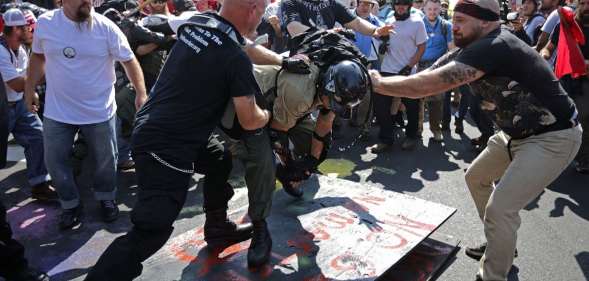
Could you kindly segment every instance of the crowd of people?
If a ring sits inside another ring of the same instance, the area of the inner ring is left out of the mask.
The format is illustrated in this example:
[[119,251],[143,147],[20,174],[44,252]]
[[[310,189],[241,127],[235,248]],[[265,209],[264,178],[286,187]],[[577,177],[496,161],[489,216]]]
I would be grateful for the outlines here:
[[[580,128],[589,128],[589,48],[585,41],[589,33],[589,0],[566,3],[559,0],[526,0],[510,14],[496,0],[459,0],[452,10],[447,0],[146,0],[138,2],[134,0],[63,0],[54,2],[12,3],[2,4],[2,34],[0,38],[0,72],[4,86],[0,89],[0,138],[7,140],[9,133],[24,148],[32,199],[44,201],[59,200],[62,210],[58,226],[65,231],[83,223],[84,206],[78,193],[76,160],[93,154],[93,191],[105,223],[118,219],[116,171],[135,169],[140,191],[131,216],[133,229],[109,245],[85,280],[131,280],[141,274],[143,262],[163,246],[173,231],[172,225],[185,201],[190,179],[194,173],[204,174],[205,239],[210,247],[219,248],[252,238],[247,265],[255,268],[268,262],[273,241],[267,227],[276,179],[294,198],[303,196],[302,182],[315,173],[328,154],[332,138],[347,133],[341,124],[345,119],[369,136],[371,126],[378,126],[378,143],[370,148],[373,153],[391,153],[398,130],[404,131],[402,150],[414,150],[421,146],[424,120],[427,115],[434,142],[443,142],[454,115],[454,133],[464,134],[464,121],[469,114],[481,134],[470,141],[479,155],[466,173],[466,182],[485,228],[486,244],[467,248],[466,255],[482,261],[477,280],[505,280],[514,257],[516,236],[520,221],[518,213],[573,161],[577,172],[589,174],[589,135]],[[10,280],[49,280],[48,276],[28,265],[21,245],[12,239],[4,206],[0,204],[0,275]],[[236,224],[227,218],[227,203],[233,195],[233,187],[227,182],[234,158],[244,162],[251,223]],[[240,149],[224,146],[222,137]]]

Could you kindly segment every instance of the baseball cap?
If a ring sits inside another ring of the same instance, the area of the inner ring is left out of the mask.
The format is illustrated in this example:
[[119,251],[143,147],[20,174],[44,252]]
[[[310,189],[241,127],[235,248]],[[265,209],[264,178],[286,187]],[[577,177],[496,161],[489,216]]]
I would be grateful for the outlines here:
[[3,15],[4,25],[13,27],[16,26],[25,26],[27,25],[27,21],[23,12],[19,9],[15,8],[11,8],[6,11]]
[[26,19],[27,25],[28,25],[34,28],[35,25],[37,21],[37,19],[34,14],[31,10],[24,10],[23,12],[25,16],[25,21]]

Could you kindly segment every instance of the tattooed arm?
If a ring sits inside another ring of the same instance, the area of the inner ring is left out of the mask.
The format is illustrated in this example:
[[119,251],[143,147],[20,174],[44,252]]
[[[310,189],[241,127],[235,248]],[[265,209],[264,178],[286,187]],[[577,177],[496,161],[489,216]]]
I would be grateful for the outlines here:
[[390,96],[414,98],[420,98],[438,94],[479,79],[485,74],[482,71],[465,64],[454,61],[452,61],[442,66],[437,63],[429,69],[414,75],[406,77],[400,76],[396,76],[383,78],[376,71],[371,71],[372,82],[376,93],[383,95]]

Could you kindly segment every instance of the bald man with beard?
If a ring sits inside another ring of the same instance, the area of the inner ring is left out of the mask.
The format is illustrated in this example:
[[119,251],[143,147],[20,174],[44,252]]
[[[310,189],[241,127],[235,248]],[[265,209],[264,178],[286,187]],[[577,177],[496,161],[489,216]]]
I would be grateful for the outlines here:
[[[271,243],[264,220],[253,220],[253,224],[237,225],[227,219],[227,203],[233,195],[233,189],[227,181],[232,168],[231,156],[212,132],[220,121],[228,102],[233,102],[238,120],[241,126],[256,136],[270,120],[270,113],[256,105],[255,96],[261,94],[253,74],[253,65],[242,48],[247,44],[243,36],[254,32],[268,4],[269,0],[225,0],[220,14],[208,13],[194,16],[178,28],[177,36],[178,40],[172,49],[159,77],[150,94],[149,99],[137,114],[132,140],[139,189],[137,202],[131,214],[132,230],[117,239],[106,249],[85,280],[108,280],[121,281],[132,280],[141,274],[143,262],[163,246],[172,234],[173,224],[185,202],[190,181],[195,171],[204,175],[204,210],[206,215],[204,234],[208,247],[217,250],[248,239],[255,235],[248,254],[248,264],[255,267],[268,261]],[[268,148],[271,141],[266,137]]]
[[466,249],[466,255],[481,260],[476,280],[506,280],[516,254],[517,231],[521,223],[519,212],[542,192],[572,161],[580,147],[582,130],[578,124],[576,106],[559,83],[548,65],[539,54],[516,37],[500,27],[498,2],[494,0],[459,0],[454,8],[453,31],[455,45],[461,49],[444,56],[430,68],[415,75],[405,77],[399,76],[382,78],[376,71],[371,73],[375,92],[382,95],[413,98],[421,98],[450,90],[469,83],[475,95],[479,95],[482,100],[482,108],[501,130],[489,139],[486,149],[476,158],[466,172],[465,180],[484,226],[484,232],[487,242],[479,246]]

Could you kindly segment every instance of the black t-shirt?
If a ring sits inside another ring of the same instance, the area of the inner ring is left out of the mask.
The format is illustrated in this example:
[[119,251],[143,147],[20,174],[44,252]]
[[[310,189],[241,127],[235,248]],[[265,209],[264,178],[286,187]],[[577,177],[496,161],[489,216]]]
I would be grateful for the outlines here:
[[[560,29],[560,24],[557,24],[554,29],[554,30],[551,35],[550,40],[554,45],[555,46],[557,46],[559,41]],[[579,45],[581,51],[585,59],[589,59],[589,42],[584,45],[583,46]],[[581,25],[585,38],[589,40],[589,28]]]
[[295,20],[307,26],[318,29],[330,29],[334,28],[336,22],[344,25],[352,21],[356,18],[348,9],[336,0],[282,0],[281,7],[284,26],[286,26]]
[[[134,153],[151,152],[156,153],[159,157],[180,167],[190,167],[191,163],[197,159],[198,151],[206,145],[209,137],[220,121],[230,98],[257,94],[260,90],[253,75],[253,65],[240,46],[222,32],[211,29],[202,29],[195,26],[185,25],[179,29],[177,42],[172,49],[146,104],[137,114],[132,140]],[[221,21],[231,24],[219,16],[212,15]]]
[[482,97],[482,107],[502,130],[514,138],[522,138],[538,133],[570,127],[575,110],[575,104],[569,97],[556,78],[547,62],[535,51],[508,31],[499,29],[455,53],[456,61],[473,67],[485,73],[485,76],[471,84],[474,93]]

